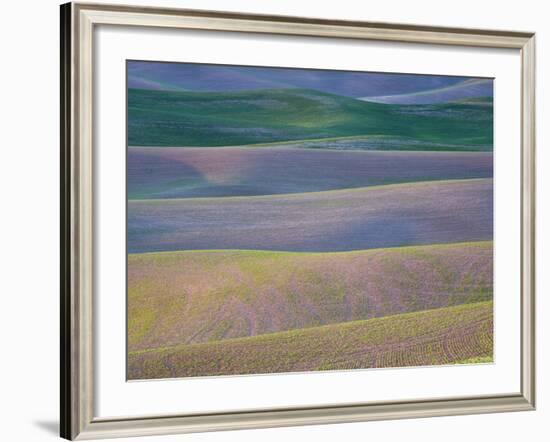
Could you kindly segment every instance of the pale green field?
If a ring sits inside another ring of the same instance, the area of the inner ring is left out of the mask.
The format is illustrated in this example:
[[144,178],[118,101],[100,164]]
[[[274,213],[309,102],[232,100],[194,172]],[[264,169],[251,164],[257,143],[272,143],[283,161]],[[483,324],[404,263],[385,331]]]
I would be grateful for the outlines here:
[[220,340],[378,317],[492,299],[492,242],[480,242],[382,249],[348,252],[317,253],[255,251],[192,251],[151,253],[128,255],[128,341],[129,351]]
[[243,338],[133,352],[129,353],[128,379],[144,379],[245,374],[396,367],[491,362],[493,349],[493,303],[489,301],[359,321],[350,322]]

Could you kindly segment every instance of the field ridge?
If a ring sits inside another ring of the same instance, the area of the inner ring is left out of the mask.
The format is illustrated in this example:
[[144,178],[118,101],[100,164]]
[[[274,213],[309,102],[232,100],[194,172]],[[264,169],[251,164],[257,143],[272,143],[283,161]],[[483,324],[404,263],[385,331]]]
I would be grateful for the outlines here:
[[[127,256],[161,255],[163,254],[176,256],[186,254],[219,252],[223,253],[228,252],[241,252],[260,255],[267,255],[275,253],[282,255],[301,255],[322,256],[327,254],[327,252],[318,252],[290,251],[282,250],[278,251],[251,249],[197,249],[195,250],[185,250],[163,251],[153,252],[131,253]],[[482,240],[478,241],[467,241],[451,243],[439,243],[423,245],[421,247],[427,250],[432,249],[445,248],[451,246],[492,246],[492,240]],[[366,252],[374,252],[389,251],[395,249],[395,247],[381,247],[364,250],[360,250],[340,251],[328,252],[332,255],[345,255],[362,254]],[[418,249],[418,245],[399,246],[398,249],[405,251],[408,249]]]
[[128,379],[151,379],[196,376],[210,376],[327,370],[340,370],[450,364],[481,360],[486,363],[492,361],[493,343],[493,301],[475,303],[377,318],[228,340],[163,348],[155,350],[129,353]]
[[354,193],[354,192],[361,193],[378,190],[393,189],[428,186],[435,184],[476,183],[493,179],[491,178],[466,178],[464,179],[437,179],[425,181],[419,181],[396,183],[357,187],[306,192],[296,192],[280,194],[255,195],[233,196],[180,198],[146,198],[131,200],[128,201],[129,204],[152,203],[152,202],[161,204],[171,202],[204,201],[216,200],[220,201],[235,200],[241,200],[250,201],[266,199],[287,198],[301,198],[305,196],[317,197]]

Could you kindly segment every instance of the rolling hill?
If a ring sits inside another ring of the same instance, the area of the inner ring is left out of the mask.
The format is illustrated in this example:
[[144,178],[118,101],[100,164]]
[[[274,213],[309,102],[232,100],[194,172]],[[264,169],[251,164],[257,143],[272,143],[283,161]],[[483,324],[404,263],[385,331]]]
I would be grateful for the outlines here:
[[446,179],[477,178],[490,178],[493,174],[493,155],[489,152],[459,152],[341,151],[322,149],[305,149],[286,144],[254,148],[244,147],[210,148],[133,148],[128,150],[128,199],[212,197],[266,195],[311,192],[397,183]]
[[404,94],[373,97],[365,97],[360,99],[365,101],[390,104],[426,104],[443,103],[475,97],[483,97],[492,103],[493,89],[493,79],[470,79],[459,83],[429,90]]
[[231,92],[188,92],[136,89],[128,89],[128,146],[171,146],[178,147],[243,145],[284,141],[315,139],[331,137],[379,135],[396,139],[394,149],[419,149],[419,144],[426,143],[425,149],[437,148],[438,143],[446,145],[448,150],[492,150],[493,137],[492,124],[493,107],[484,107],[463,103],[450,103],[416,106],[405,106],[367,102],[347,97],[306,89],[273,89]]
[[128,348],[130,352],[176,345],[215,341],[403,313],[492,299],[492,242],[482,242],[333,253],[299,253],[233,250],[213,251],[189,251],[128,255]]
[[130,88],[173,90],[205,92],[254,90],[272,88],[309,88],[334,94],[352,97],[379,95],[381,91],[385,91],[386,95],[408,93],[414,91],[435,89],[470,80],[470,77],[407,74],[308,69],[293,68],[187,63],[154,62],[133,60],[127,63],[128,84]]
[[488,362],[492,361],[493,347],[493,303],[489,301],[359,321],[289,331],[258,336],[205,343],[161,348],[147,351],[129,351],[127,375],[129,379],[145,379],[266,373],[356,369]]
[[306,193],[262,196],[208,198],[128,200],[128,217],[127,244],[129,253],[178,250],[231,249],[278,250],[320,252],[341,251],[423,244],[491,240],[493,231],[493,180],[486,179],[420,182]]

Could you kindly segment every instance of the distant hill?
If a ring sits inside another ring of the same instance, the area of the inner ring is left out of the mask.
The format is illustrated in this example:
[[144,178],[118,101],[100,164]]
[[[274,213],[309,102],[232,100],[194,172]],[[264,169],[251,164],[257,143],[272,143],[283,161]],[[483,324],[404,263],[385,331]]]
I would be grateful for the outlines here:
[[392,104],[429,104],[449,102],[455,100],[461,100],[471,97],[485,97],[492,102],[493,88],[493,81],[490,79],[472,79],[457,84],[435,89],[407,94],[391,95],[372,97],[364,97],[359,99],[370,102]]
[[479,96],[481,97],[472,97],[464,98],[452,101],[452,103],[459,104],[471,104],[483,106],[493,106],[493,97]]
[[387,95],[403,94],[421,90],[435,89],[459,83],[471,79],[467,77],[433,75],[420,75],[401,73],[386,73],[273,67],[246,66],[186,63],[171,63],[140,61],[134,60],[127,63],[128,84],[130,88],[208,92],[225,92],[249,90],[292,88],[307,88],[338,95],[353,97],[380,95],[381,90]]
[[217,146],[240,145],[351,136],[372,135],[408,139],[408,143],[396,143],[396,149],[419,149],[418,144],[426,143],[426,150],[442,150],[437,144],[444,144],[447,150],[492,150],[492,106],[481,106],[469,103],[451,103],[415,106],[405,106],[375,103],[304,89],[272,89],[236,92],[189,92],[128,89],[128,145],[133,146]]

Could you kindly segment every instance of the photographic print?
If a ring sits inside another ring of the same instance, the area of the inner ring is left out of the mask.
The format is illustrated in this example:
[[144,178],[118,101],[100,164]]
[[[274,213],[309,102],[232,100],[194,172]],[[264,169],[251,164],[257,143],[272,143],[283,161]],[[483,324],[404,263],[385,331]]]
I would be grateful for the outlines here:
[[127,376],[128,380],[487,363],[493,361],[493,79],[469,77],[139,61],[127,61]]

